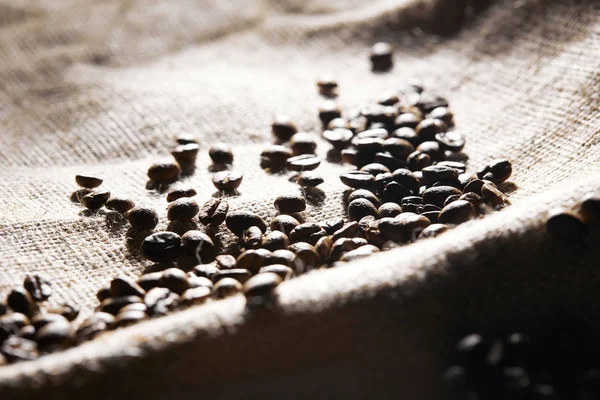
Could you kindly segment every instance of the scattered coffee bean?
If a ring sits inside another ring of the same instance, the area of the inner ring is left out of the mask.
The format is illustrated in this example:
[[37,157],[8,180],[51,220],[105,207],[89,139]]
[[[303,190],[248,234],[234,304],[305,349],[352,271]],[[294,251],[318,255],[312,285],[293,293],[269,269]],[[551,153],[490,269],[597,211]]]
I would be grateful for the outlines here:
[[166,200],[170,203],[178,199],[183,198],[192,197],[196,196],[197,193],[195,189],[191,187],[181,187],[179,188],[174,188],[172,189],[167,193]]
[[[458,199],[469,201],[474,207],[478,207],[483,201],[482,197],[472,192],[467,192],[469,193],[465,193]],[[446,202],[447,204],[448,200],[448,198]]]
[[36,340],[40,349],[44,351],[51,351],[62,350],[73,346],[76,342],[76,337],[74,329],[69,322],[60,322],[56,321],[46,325],[36,332]]
[[362,188],[366,189],[372,187],[374,183],[375,179],[373,175],[368,172],[360,171],[349,171],[351,172],[342,173],[340,176],[340,180],[346,185],[353,188]]
[[231,191],[237,189],[241,185],[243,178],[243,174],[239,172],[235,171],[221,171],[214,174],[212,178],[213,185],[219,190],[226,191]]
[[265,236],[262,242],[262,247],[268,250],[273,251],[281,249],[284,249],[288,247],[290,243],[288,236],[284,233],[279,231],[273,231],[269,233],[269,234]]
[[192,288],[187,290],[182,294],[181,299],[182,304],[189,306],[203,304],[209,299],[212,292],[211,288],[205,287],[199,286],[201,287]]
[[165,315],[174,309],[178,307],[181,301],[180,296],[166,288],[162,287],[158,288],[154,288],[149,291],[144,298],[144,303],[148,310],[148,314],[154,316]]
[[24,289],[20,288],[14,288],[9,294],[7,298],[7,304],[12,310],[22,314],[29,315],[33,311],[34,307],[34,301],[29,292]]
[[[216,261],[215,263],[205,264],[198,265],[193,268],[192,273],[199,277],[205,277],[212,280],[213,276],[220,270],[216,266]],[[234,261],[235,263],[235,258]]]
[[[329,142],[334,148],[339,150],[343,149],[347,147],[351,144],[353,137],[353,133],[351,130],[343,128],[335,128],[337,129],[327,130],[322,133],[323,138]],[[333,121],[337,121],[339,119],[336,119],[329,123],[331,124]]]
[[363,198],[359,198],[349,203],[348,208],[348,212],[349,218],[353,221],[358,221],[362,218],[368,215],[377,216],[377,208],[370,201]]
[[318,240],[314,247],[317,253],[321,259],[325,262],[329,262],[329,258],[333,242],[332,238],[328,236],[324,236]]
[[284,233],[289,237],[290,232],[300,224],[295,218],[289,215],[282,214],[277,216],[273,218],[270,224],[271,231],[280,231]]
[[392,218],[398,215],[402,212],[402,210],[401,206],[393,202],[388,202],[383,204],[378,208],[377,214],[379,218],[390,217]]
[[69,321],[74,321],[78,316],[80,311],[78,307],[71,303],[63,303],[59,305],[49,308],[47,312],[59,314],[66,318]]
[[275,288],[284,280],[277,274],[269,272],[264,272],[256,275],[244,283],[242,291],[249,301],[255,300],[257,298],[272,298]]
[[197,230],[190,230],[181,236],[182,250],[188,255],[195,258],[199,263],[207,263],[215,260],[216,250],[213,240],[209,236],[202,232]]
[[292,171],[308,171],[316,169],[320,165],[321,161],[318,157],[309,154],[300,155],[291,157],[287,160],[287,168]]
[[580,216],[568,210],[559,208],[551,211],[549,214],[546,225],[547,231],[553,238],[570,243],[580,243],[584,241],[589,234],[589,230],[588,226]]
[[142,243],[142,255],[146,258],[152,261],[159,262],[168,261],[178,257],[180,255],[182,242],[180,236],[173,232],[164,231],[166,232],[157,232],[146,237]]
[[511,176],[512,172],[512,167],[511,163],[507,160],[503,159],[497,159],[499,160],[494,160],[488,165],[476,173],[479,179],[486,179],[491,181],[497,184],[505,181]]
[[356,249],[345,253],[340,257],[340,261],[347,262],[356,260],[367,257],[373,254],[380,252],[379,248],[371,244],[367,244]]
[[390,170],[384,165],[377,163],[370,163],[360,168],[360,171],[365,172],[367,172],[373,175],[373,176],[377,176],[378,174],[389,173],[390,173]]
[[294,154],[295,155],[310,154],[314,154],[316,149],[317,145],[312,135],[304,132],[298,132],[291,137],[290,142],[290,146]]
[[52,292],[52,288],[50,282],[42,276],[38,274],[27,274],[24,280],[23,286],[31,296],[33,300],[38,302],[46,300],[51,296]]
[[434,223],[423,229],[419,235],[419,238],[428,238],[435,237],[445,232],[449,229],[447,225],[442,224],[438,223]]
[[381,196],[381,200],[386,203],[390,202],[392,203],[401,204],[401,200],[405,197],[412,195],[411,191],[402,185],[396,182],[391,182],[386,185]]
[[147,173],[148,177],[151,181],[162,182],[172,182],[177,180],[181,172],[181,168],[176,162],[172,161],[160,161],[155,163],[150,166]]
[[145,294],[145,290],[140,287],[137,282],[130,278],[124,276],[120,276],[113,279],[110,284],[110,296],[113,297],[136,296],[143,298]]
[[232,164],[234,157],[230,146],[225,143],[220,142],[212,145],[209,149],[209,155],[214,164]]
[[77,337],[80,342],[92,339],[102,332],[112,329],[115,323],[115,319],[113,315],[107,313],[101,312],[96,312],[90,317],[85,320],[79,328],[77,332]]
[[194,143],[198,143],[197,139],[194,136],[190,134],[185,134],[185,133],[177,136],[175,140],[178,144],[182,145]]
[[[150,273],[142,275],[137,281],[137,283],[143,290],[148,291],[156,287],[160,287],[160,281],[162,274],[161,272],[153,272],[155,273]],[[98,299],[102,302],[103,300]]]
[[225,277],[217,282],[213,288],[213,295],[217,298],[221,299],[232,296],[241,292],[242,290],[242,284],[237,280],[229,277]]
[[214,277],[213,275],[213,280],[216,288],[218,282],[223,279],[228,278],[232,278],[242,283],[246,282],[252,275],[252,274],[249,270],[240,268],[232,268],[234,269],[223,270],[219,271]]
[[263,234],[261,230],[256,226],[252,226],[245,230],[242,234],[239,239],[239,246],[247,250],[250,249],[256,249],[262,246],[263,238]]
[[505,195],[492,184],[486,182],[481,188],[481,196],[486,203],[490,205],[496,209],[502,208],[506,204],[508,204],[508,200]]
[[139,230],[152,230],[157,226],[158,222],[158,215],[154,209],[147,207],[139,206],[135,207],[126,213],[125,216],[134,229]]
[[[320,223],[319,225],[325,230],[328,235],[330,235],[344,226],[344,219],[339,217],[337,218],[333,218],[326,221]],[[371,191],[367,193],[371,194]],[[356,192],[355,190],[353,193]]]
[[200,221],[203,225],[215,227],[221,224],[225,221],[229,209],[229,205],[227,201],[223,199],[210,199],[200,208],[198,216]]
[[279,145],[272,145],[266,149],[262,151],[261,156],[261,167],[265,169],[269,169],[275,171],[282,170],[286,168],[287,160],[293,156],[293,152],[289,148]]
[[446,107],[438,107],[434,109],[428,114],[427,118],[432,119],[437,119],[443,121],[448,126],[453,126],[454,124],[454,120],[453,122],[454,117],[453,113]]
[[459,189],[449,186],[438,186],[427,189],[423,194],[423,202],[427,204],[432,204],[438,207],[443,207],[446,200],[449,196],[454,195],[462,195],[462,193]]
[[417,150],[409,155],[407,159],[407,168],[412,171],[419,171],[426,167],[430,166],[433,162],[432,157],[428,154]]
[[371,65],[371,69],[376,72],[383,72],[387,71],[391,69],[393,65],[392,48],[390,44],[385,42],[380,42],[372,46],[370,57]]
[[[411,136],[416,137],[416,133],[414,130],[421,121],[421,117],[420,119],[416,114],[408,112],[410,113],[402,113],[395,119],[394,124],[397,129],[408,128],[413,131]],[[395,134],[392,135],[396,137],[402,137]]]
[[97,187],[101,185],[103,181],[102,179],[96,177],[84,175],[76,175],[75,177],[76,183],[80,186],[84,188],[92,189]]
[[133,310],[131,311],[123,311],[118,314],[115,319],[115,325],[118,327],[122,327],[129,326],[147,318],[146,312],[141,311]]
[[281,195],[276,198],[274,204],[275,209],[281,213],[288,214],[300,212],[306,210],[306,203],[304,199],[297,195],[290,194],[286,195]]
[[234,211],[228,213],[225,221],[227,228],[237,236],[240,236],[243,232],[245,230],[252,226],[257,226],[263,233],[266,232],[266,224],[262,218],[252,212],[248,211]]
[[184,165],[182,166],[191,165],[195,163],[200,147],[197,143],[186,144],[177,146],[171,153],[172,155],[179,165]]
[[380,203],[378,197],[372,192],[368,190],[364,189],[358,189],[351,192],[348,197],[347,202],[350,203],[353,201],[357,199],[365,199],[372,203],[375,207],[379,207]]
[[166,288],[175,293],[180,295],[186,290],[190,288],[190,285],[187,278],[188,278],[187,274],[183,271],[177,268],[169,268],[162,272],[160,283],[162,287]]
[[93,190],[83,188],[85,189],[79,189],[73,192],[70,197],[70,200],[75,203],[81,203],[81,199],[86,195],[94,192],[93,191]]
[[424,184],[428,185],[432,185],[437,182],[448,180],[453,180],[458,179],[459,171],[453,168],[444,166],[434,165],[422,169],[423,178]]
[[49,323],[57,321],[61,321],[68,322],[66,318],[59,314],[53,313],[48,313],[46,314],[37,314],[32,317],[31,321],[31,325],[37,330],[41,329],[44,326]]
[[482,188],[485,183],[483,180],[477,179],[475,179],[471,181],[464,187],[464,193],[469,193],[471,192],[481,196],[481,192]]
[[327,97],[333,97],[337,96],[337,92],[338,84],[336,80],[330,75],[323,75],[318,79],[317,83],[318,89],[320,94]]
[[311,244],[304,242],[298,242],[290,245],[289,249],[293,249],[294,255],[295,255],[293,263],[290,267],[298,274],[305,272],[320,266],[322,260],[319,255]]
[[106,286],[99,289],[96,294],[96,298],[101,302],[110,297],[110,287]]
[[273,264],[275,265],[270,265],[262,267],[259,271],[259,275],[266,273],[273,273],[278,275],[282,280],[286,280],[290,279],[293,275],[293,270],[289,267],[285,265],[277,264]]
[[110,197],[110,192],[106,191],[101,191],[97,192],[93,192],[81,197],[80,201],[86,208],[94,210],[102,208]]
[[458,152],[462,151],[465,145],[466,141],[464,137],[461,133],[453,131],[448,132],[440,132],[435,135],[435,140],[439,143],[441,148],[448,151],[454,152]]
[[350,123],[344,119],[342,118],[337,118],[331,121],[330,121],[328,125],[327,126],[327,130],[344,129],[351,129]]
[[313,223],[305,223],[299,225],[290,232],[289,238],[292,243],[301,242],[306,242],[312,245],[316,244],[319,239],[327,234],[323,228],[319,224]]
[[416,133],[418,137],[421,142],[430,141],[434,141],[438,133],[447,132],[447,125],[442,120],[436,119],[430,119],[428,118],[423,120],[419,123],[415,129]]
[[37,359],[39,355],[37,343],[34,341],[15,336],[12,336],[2,343],[0,349],[0,353],[10,362],[31,361]]
[[273,251],[269,261],[275,264],[281,264],[292,267],[295,261],[295,253],[287,249],[282,249]]
[[358,234],[359,230],[359,226],[358,222],[354,221],[355,222],[350,222],[346,224],[331,235],[331,240],[334,242],[341,238],[349,238],[354,237]]
[[579,212],[582,217],[584,221],[592,223],[600,220],[600,194],[594,193],[589,193],[585,195],[581,204]]
[[136,204],[131,199],[123,197],[111,197],[106,201],[105,205],[107,209],[121,213],[124,213],[134,208]]
[[335,101],[331,100],[325,100],[321,105],[318,110],[319,118],[324,126],[326,126],[334,119],[341,117],[341,111]]
[[173,221],[177,221],[184,222],[189,221],[195,217],[198,213],[200,209],[198,204],[193,198],[184,197],[174,201],[170,203],[167,209],[167,216],[169,220]]
[[284,142],[288,141],[297,131],[296,125],[294,124],[288,116],[278,115],[272,124],[272,132],[275,137],[280,140]]
[[314,171],[305,171],[300,173],[297,179],[297,182],[300,186],[309,188],[318,186],[324,182],[324,180],[318,172]]
[[476,217],[477,213],[473,204],[468,201],[464,200],[457,200],[444,207],[439,214],[439,223],[458,225]]
[[190,272],[189,274],[188,272],[188,281],[190,288],[205,287],[212,288],[213,284],[212,280],[205,277],[196,276],[195,274]]
[[102,302],[100,306],[99,311],[105,312],[114,315],[118,313],[120,309],[130,304],[143,302],[138,296],[126,296],[124,297],[110,297]]

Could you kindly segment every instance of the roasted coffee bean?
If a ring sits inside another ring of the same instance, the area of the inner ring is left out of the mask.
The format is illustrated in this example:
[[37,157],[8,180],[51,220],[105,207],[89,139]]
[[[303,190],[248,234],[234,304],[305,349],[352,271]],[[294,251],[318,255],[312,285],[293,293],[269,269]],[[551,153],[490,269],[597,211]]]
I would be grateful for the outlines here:
[[392,106],[400,102],[398,95],[393,92],[387,92],[383,94],[378,98],[378,104],[380,104],[386,106]]
[[112,329],[114,327],[115,319],[113,315],[107,313],[101,312],[96,312],[90,317],[85,320],[79,328],[77,332],[77,335],[79,342],[92,339],[102,332]]
[[[340,150],[346,148],[351,144],[353,136],[353,132],[351,130],[342,128],[337,128],[332,130],[327,130],[322,133],[323,138],[329,142],[333,147]],[[338,118],[329,123],[331,124],[333,122],[338,120]]]
[[341,117],[341,110],[338,106],[335,101],[331,100],[325,100],[321,105],[318,110],[318,114],[323,126],[327,126],[332,120]]
[[30,361],[38,358],[39,354],[37,347],[37,343],[34,341],[15,336],[12,336],[2,343],[0,349],[0,353],[10,362]]
[[439,223],[458,225],[476,217],[477,213],[473,205],[469,202],[465,200],[457,200],[446,206],[442,210],[439,214]]
[[285,142],[289,140],[297,131],[296,125],[294,124],[288,116],[282,115],[276,116],[272,125],[272,132],[275,137],[281,141]]
[[381,151],[384,143],[384,139],[376,137],[354,137],[352,144],[357,148],[359,152],[357,156],[359,161],[361,160],[361,155],[367,154],[370,158],[370,154]]
[[[410,238],[414,239],[415,237],[413,236],[415,232],[419,232],[428,227],[431,223],[429,219],[421,215],[417,215],[409,213],[403,213],[394,218],[394,219],[398,220],[408,236]],[[380,224],[380,231],[381,229],[381,222]]]
[[383,239],[401,243],[407,242],[410,238],[411,233],[405,226],[402,219],[395,218],[391,218],[383,217],[378,222],[378,229]]
[[228,229],[237,236],[240,236],[243,232],[245,230],[252,226],[256,226],[264,233],[266,230],[266,224],[262,218],[252,212],[248,211],[234,211],[228,213],[225,222]]
[[464,193],[469,193],[471,192],[481,196],[481,190],[483,186],[486,183],[482,180],[478,179],[475,179],[471,181],[464,187]]
[[353,165],[358,165],[359,163],[359,157],[358,150],[354,149],[355,148],[351,148],[349,149],[345,149],[341,151],[341,160],[345,163]]
[[99,289],[96,294],[96,298],[101,302],[110,297],[110,287],[108,286],[106,286]]
[[102,208],[110,197],[110,192],[106,191],[99,191],[97,192],[93,192],[88,194],[84,196],[80,199],[81,204],[85,206],[86,208],[94,210]]
[[457,200],[461,199],[462,196],[464,196],[464,195],[460,195],[456,194],[447,197],[444,203],[444,207]]
[[415,129],[416,133],[418,137],[421,142],[430,141],[435,141],[436,134],[447,131],[447,125],[442,120],[426,118],[419,123]]
[[194,143],[198,143],[197,139],[192,135],[190,134],[185,134],[185,133],[177,136],[177,138],[175,139],[177,143],[181,145]]
[[376,162],[383,165],[391,171],[401,168],[407,167],[404,159],[397,158],[388,152],[379,152],[375,154],[374,159]]
[[437,186],[425,190],[422,197],[425,204],[432,204],[438,207],[443,207],[446,200],[449,196],[454,195],[462,195],[462,192],[458,189],[454,187],[448,186]]
[[310,154],[314,154],[316,149],[317,145],[312,135],[304,132],[298,132],[291,137],[290,142],[290,146],[292,150],[295,155]]
[[160,281],[162,274],[161,272],[154,272],[152,273],[144,274],[138,278],[137,283],[143,290],[148,291],[156,287],[160,287]]
[[475,207],[479,206],[483,201],[482,197],[472,192],[467,192],[469,193],[465,193],[458,199],[469,201]]
[[115,319],[115,325],[118,327],[123,327],[132,325],[138,322],[147,318],[147,314],[142,311],[133,310],[129,311],[123,311],[118,314]]
[[242,291],[242,284],[237,280],[229,277],[225,277],[217,282],[213,288],[213,295],[217,298],[221,299],[235,295]]
[[277,211],[281,213],[288,214],[300,212],[306,210],[306,203],[304,199],[300,196],[293,194],[289,194],[285,195],[281,195],[276,198],[274,202],[274,206]]
[[416,146],[416,152],[420,152],[429,155],[433,161],[439,161],[444,155],[443,151],[438,143],[434,141],[426,141]]
[[292,267],[294,265],[295,257],[295,253],[289,250],[285,249],[277,250],[272,252],[272,256],[270,257],[270,261],[274,264],[281,264]]
[[393,64],[392,48],[390,44],[385,42],[379,42],[374,45],[371,49],[370,59],[371,63],[371,69],[376,72],[384,72],[389,70],[392,68]]
[[371,128],[369,129],[364,131],[356,134],[356,139],[374,138],[386,140],[389,136],[389,134],[385,128]]
[[62,350],[73,346],[76,342],[76,338],[75,331],[69,322],[60,322],[56,321],[46,325],[36,332],[36,340],[39,347],[42,351],[51,351]]
[[148,314],[154,316],[167,314],[172,310],[178,307],[181,301],[180,296],[166,288],[160,287],[162,288],[154,288],[149,291],[144,298],[144,302],[148,310]]
[[[344,223],[344,222],[343,218],[337,217],[339,218],[333,218],[323,222],[319,223],[319,224],[326,232],[329,235],[333,234],[334,232],[343,227]],[[376,201],[378,199],[373,195]],[[373,194],[369,192],[367,192],[371,195]],[[356,192],[355,190],[353,193]]]
[[368,215],[377,216],[377,208],[369,200],[359,198],[349,203],[348,208],[348,212],[349,218],[353,221],[358,221],[362,218]]
[[53,313],[49,313],[45,314],[38,314],[33,316],[31,320],[31,324],[37,331],[47,324],[57,321],[69,322],[66,318],[59,314]]
[[[216,267],[216,262],[208,264],[203,264],[195,266],[192,271],[196,276],[200,277],[204,277],[212,280],[213,276],[220,270]],[[235,258],[234,261],[235,263]]]
[[219,281],[226,278],[232,278],[242,283],[246,282],[252,275],[252,273],[246,269],[234,268],[235,269],[222,270],[213,276],[213,280],[215,283],[214,288],[216,288]]
[[81,203],[81,199],[86,195],[94,192],[93,191],[93,190],[83,188],[85,189],[79,189],[73,192],[70,197],[70,200],[75,203]]
[[34,326],[30,325],[20,328],[17,334],[18,337],[21,338],[29,340],[35,340],[35,334],[36,330]]
[[14,288],[9,294],[7,298],[7,304],[12,310],[22,314],[29,315],[33,311],[34,307],[34,301],[29,292],[24,289],[20,288]]
[[371,163],[364,166],[360,169],[360,171],[365,172],[367,172],[375,176],[379,174],[386,173],[390,173],[390,170],[384,165],[377,163]]
[[24,288],[28,291],[34,301],[42,301],[47,300],[51,296],[52,292],[52,288],[50,282],[42,276],[38,274],[28,274],[25,278],[23,284]]
[[268,250],[273,251],[280,249],[284,249],[288,247],[290,243],[288,236],[284,233],[279,231],[273,231],[264,237],[262,243],[262,247]]
[[349,129],[351,128],[349,122],[342,118],[337,118],[331,121],[330,121],[328,125],[327,126],[327,130],[342,129]]
[[148,312],[147,306],[143,303],[135,303],[124,307],[119,311],[119,314],[129,311],[140,311],[146,313]]
[[76,183],[80,186],[84,188],[92,189],[97,187],[101,185],[103,181],[102,179],[95,177],[87,175],[76,175],[75,177]]
[[292,243],[301,242],[306,242],[313,245],[322,237],[328,235],[325,231],[319,224],[315,223],[305,223],[299,225],[290,232],[289,238]]
[[400,159],[405,160],[409,155],[415,151],[415,147],[407,140],[396,137],[392,137],[385,140],[382,147],[382,151],[388,152],[392,155]]
[[590,223],[597,222],[600,218],[600,194],[596,193],[589,193],[585,195],[581,204],[579,212],[583,220]]
[[187,290],[182,294],[181,299],[182,304],[189,306],[201,304],[205,303],[209,299],[212,292],[212,288],[204,286],[193,288]]
[[213,240],[209,236],[202,232],[197,230],[189,230],[181,238],[183,251],[190,256],[195,258],[200,263],[207,263],[215,260],[216,250]]
[[346,185],[353,188],[364,188],[364,189],[372,187],[375,179],[373,175],[367,172],[361,171],[349,171],[351,172],[342,173],[340,176],[340,180]]
[[239,172],[235,171],[221,171],[214,174],[212,178],[213,185],[219,190],[226,191],[231,191],[237,189],[241,185],[243,178],[243,174]]
[[418,237],[419,239],[424,238],[428,238],[435,237],[447,231],[448,229],[447,225],[442,224],[438,223],[433,223],[427,227],[422,230]]
[[289,148],[279,145],[271,145],[266,149],[262,151],[261,156],[261,167],[267,169],[278,171],[286,168],[287,160],[293,156],[293,152]]
[[379,248],[371,244],[367,244],[356,249],[345,253],[340,257],[340,261],[344,262],[348,262],[356,260],[367,257],[373,254],[380,252]]
[[293,249],[295,256],[293,264],[289,266],[294,269],[294,271],[300,274],[315,268],[319,266],[322,260],[319,255],[311,244],[304,242],[297,242],[288,248]]
[[171,202],[167,209],[167,216],[169,220],[174,221],[179,221],[184,222],[189,221],[195,217],[199,212],[200,209],[198,203],[193,198],[184,197]]
[[410,154],[407,160],[407,166],[409,170],[413,171],[417,171],[421,170],[426,167],[430,166],[433,162],[431,156],[427,154],[420,151],[416,151]]
[[17,334],[20,328],[16,325],[8,320],[6,319],[8,318],[4,317],[0,319],[0,344],[1,344],[10,337]]
[[181,245],[182,243],[181,238],[177,233],[165,231],[166,232],[157,232],[150,235],[143,240],[141,248],[143,256],[151,261],[160,262],[168,261],[177,258],[181,252]]
[[200,222],[204,225],[215,227],[219,225],[225,221],[229,209],[229,205],[227,201],[223,199],[210,199],[201,207],[198,214]]
[[395,119],[394,124],[397,129],[408,128],[413,130],[414,137],[416,137],[416,133],[414,130],[421,121],[421,118],[413,113],[402,113]]
[[411,191],[402,185],[396,182],[392,182],[385,186],[382,194],[381,199],[384,203],[390,202],[392,203],[401,204],[401,200],[405,197],[412,195]]
[[402,210],[401,206],[396,203],[392,202],[388,202],[383,204],[379,207],[377,214],[379,218],[390,217],[392,218],[396,216],[402,212]]
[[133,200],[123,197],[111,197],[106,201],[105,206],[107,209],[121,213],[124,213],[134,208],[135,204]]
[[499,159],[491,161],[491,163],[476,173],[479,179],[485,179],[490,180],[496,184],[501,183],[505,181],[511,176],[512,172],[512,167],[511,163],[507,160],[503,159]]
[[498,209],[509,203],[508,198],[499,190],[494,185],[489,183],[485,183],[481,188],[481,196],[485,202],[494,208]]
[[432,204],[425,204],[419,206],[419,211],[422,212],[437,211],[441,211],[441,207],[436,206]]
[[[4,324],[16,327],[17,330],[25,326],[30,325],[30,321],[28,317],[24,314],[17,312],[13,312],[0,317],[0,324]],[[0,340],[1,342],[1,337]]]
[[189,272],[191,273],[188,273],[188,281],[190,288],[191,289],[199,287],[207,287],[212,288],[213,284],[212,280],[205,277],[201,277],[197,276],[193,273]]
[[448,107],[448,101],[443,97],[433,94],[434,93],[422,92],[418,98],[418,101],[414,105],[420,109],[423,113],[429,113],[433,111],[433,109],[440,107]]
[[458,152],[462,151],[465,145],[466,141],[464,137],[461,133],[454,131],[449,132],[440,132],[435,135],[435,139],[439,144],[442,149],[453,152]]
[[358,222],[354,221],[355,222],[350,222],[345,225],[341,228],[332,234],[331,238],[333,242],[341,238],[348,238],[355,237],[359,232],[359,227]]
[[264,265],[264,260],[262,256],[254,250],[246,250],[239,255],[236,261],[236,268],[250,271],[252,274],[256,274],[260,268]]
[[280,231],[284,233],[289,237],[290,232],[296,227],[301,224],[295,218],[289,215],[282,214],[277,216],[273,218],[270,224],[271,231]]
[[453,168],[448,167],[444,166],[434,165],[422,169],[424,184],[428,185],[432,185],[437,182],[448,180],[454,180],[458,179],[459,171]]
[[310,154],[306,154],[302,155],[291,157],[287,160],[287,168],[292,171],[308,171],[316,169],[320,165],[321,161],[320,158]]
[[553,238],[570,243],[580,243],[584,241],[589,234],[589,229],[587,225],[580,215],[574,213],[566,209],[559,208],[551,211],[548,217],[546,227],[547,231]]
[[113,279],[110,283],[110,296],[113,297],[136,296],[143,298],[145,294],[145,290],[138,285],[137,282],[130,278],[124,276],[120,276]]
[[149,207],[137,206],[130,210],[125,215],[132,227],[137,230],[150,230],[154,229],[157,225],[159,220],[157,212],[153,209]]
[[197,193],[195,189],[191,187],[181,187],[179,188],[175,188],[168,191],[166,198],[167,202],[173,202],[181,198],[185,198],[192,197],[196,196]]
[[153,181],[162,182],[172,182],[178,179],[181,172],[181,168],[176,162],[172,161],[165,160],[154,163],[150,166],[147,173],[149,179]]
[[175,160],[181,165],[192,165],[195,163],[200,147],[197,143],[192,143],[190,144],[186,144],[177,146],[171,153]]
[[213,162],[213,163],[218,164],[232,164],[234,157],[230,146],[225,143],[220,142],[212,145],[209,149],[209,156]]
[[442,121],[448,126],[453,126],[454,124],[454,120],[453,122],[454,117],[453,113],[446,107],[438,107],[434,109],[428,114],[427,118],[432,119],[437,119]]
[[378,174],[375,178],[374,187],[377,192],[378,193],[382,193],[386,186],[391,183],[394,182],[392,173],[383,173],[382,174]]
[[355,200],[358,199],[365,199],[372,203],[375,207],[379,207],[380,203],[379,200],[375,194],[365,189],[358,189],[351,192],[348,197],[347,202],[350,203]]
[[323,183],[324,181],[320,174],[315,171],[305,171],[300,173],[297,179],[298,184],[303,187],[315,187]]
[[329,257],[333,243],[333,240],[328,236],[324,236],[318,240],[314,247],[317,253],[324,262],[328,262],[329,261]]
[[80,311],[78,307],[71,303],[62,303],[62,304],[48,308],[48,312],[62,315],[64,317],[69,321],[74,321],[78,316]]
[[395,181],[414,193],[417,193],[419,189],[420,183],[414,173],[407,169],[398,169],[392,172],[394,182]]
[[262,267],[259,271],[259,275],[265,273],[273,273],[278,275],[282,280],[286,280],[290,279],[293,275],[293,270],[289,267],[285,265],[279,264],[273,264],[275,265],[270,265]]
[[466,169],[466,164],[462,162],[458,161],[451,161],[445,160],[447,161],[441,161],[436,164],[436,165],[441,166],[453,168],[457,170],[461,174],[465,173]]
[[6,302],[0,301],[0,316],[1,316],[5,315],[7,311],[7,307],[5,303]]
[[349,128],[352,132],[357,133],[364,131],[367,127],[368,122],[366,118],[362,116],[358,116],[354,118],[353,118],[348,121]]
[[458,180],[463,188],[465,188],[471,181],[476,180],[477,180],[476,176],[473,175],[469,173],[460,173],[458,179]]
[[190,285],[187,279],[188,278],[187,274],[183,271],[177,268],[170,268],[163,271],[160,282],[161,286],[170,290],[171,291],[180,295],[186,290],[190,288]]
[[338,85],[337,81],[330,75],[322,75],[317,81],[317,86],[320,94],[329,97],[333,97],[337,95],[337,91]]
[[244,283],[242,291],[249,301],[255,300],[256,298],[269,299],[273,296],[276,288],[283,280],[277,273],[265,272],[256,275]]

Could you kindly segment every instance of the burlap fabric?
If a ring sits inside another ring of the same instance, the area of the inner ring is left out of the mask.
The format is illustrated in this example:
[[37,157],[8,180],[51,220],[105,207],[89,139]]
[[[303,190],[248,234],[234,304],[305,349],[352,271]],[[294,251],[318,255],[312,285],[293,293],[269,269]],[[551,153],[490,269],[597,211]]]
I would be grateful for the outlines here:
[[[149,265],[138,257],[140,240],[125,222],[102,213],[90,214],[69,201],[76,172],[103,176],[107,190],[156,207],[162,216],[159,228],[167,228],[164,197],[145,190],[145,172],[153,160],[168,155],[175,135],[186,131],[198,136],[204,149],[218,139],[234,145],[235,167],[245,172],[240,196],[232,201],[232,209],[249,208],[268,218],[275,214],[271,201],[280,193],[298,189],[284,177],[267,175],[259,166],[258,155],[270,138],[269,123],[275,113],[287,113],[304,129],[317,131],[315,78],[327,71],[340,80],[340,104],[349,111],[416,77],[450,99],[458,128],[468,137],[469,165],[474,168],[497,156],[514,161],[513,185],[505,186],[514,205],[483,220],[468,223],[447,234],[339,268],[311,273],[280,286],[280,310],[256,314],[246,314],[242,297],[216,302],[112,333],[67,352],[0,369],[0,395],[3,399],[42,398],[219,398],[444,398],[437,378],[451,340],[469,331],[502,332],[525,327],[543,329],[563,314],[582,319],[599,329],[600,313],[597,300],[599,252],[597,246],[574,247],[554,242],[544,232],[546,210],[557,205],[575,206],[583,193],[600,187],[600,74],[600,7],[596,1],[502,1],[495,3],[452,1],[238,1],[53,1],[0,2],[0,294],[21,283],[24,273],[39,271],[52,278],[55,290],[52,302],[71,301],[90,311],[96,304],[95,291],[117,273],[136,277]],[[308,207],[308,221],[341,214],[343,187],[336,175],[346,167],[326,163],[320,169],[326,179],[324,200]],[[373,41],[392,41],[396,50],[394,72],[374,76],[369,70],[367,52]],[[213,195],[206,151],[201,152],[196,173],[184,181],[198,189],[200,201]],[[322,155],[329,146],[320,142]]]

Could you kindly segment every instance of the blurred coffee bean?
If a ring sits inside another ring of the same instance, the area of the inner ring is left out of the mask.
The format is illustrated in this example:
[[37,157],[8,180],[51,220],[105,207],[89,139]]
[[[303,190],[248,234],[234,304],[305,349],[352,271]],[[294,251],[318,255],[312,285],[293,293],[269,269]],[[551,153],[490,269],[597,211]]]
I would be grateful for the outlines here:
[[213,163],[218,164],[233,164],[234,156],[231,148],[228,144],[220,142],[221,143],[216,143],[212,145],[209,149],[209,156],[213,162]]

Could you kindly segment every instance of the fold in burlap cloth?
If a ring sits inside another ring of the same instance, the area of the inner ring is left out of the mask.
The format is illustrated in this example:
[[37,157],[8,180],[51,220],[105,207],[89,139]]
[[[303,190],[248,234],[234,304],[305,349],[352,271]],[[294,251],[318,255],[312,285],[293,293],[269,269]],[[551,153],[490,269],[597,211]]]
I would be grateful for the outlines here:
[[[240,197],[232,201],[232,209],[250,208],[270,218],[275,195],[298,188],[283,177],[269,176],[259,168],[258,155],[270,138],[269,123],[275,113],[287,113],[305,130],[317,130],[316,109],[320,101],[314,82],[321,73],[332,72],[340,81],[340,103],[346,111],[376,99],[378,95],[416,77],[450,99],[457,126],[467,137],[471,169],[499,156],[513,160],[512,207],[484,219],[467,223],[447,234],[339,268],[311,273],[280,286],[281,310],[249,316],[240,297],[201,306],[109,334],[69,351],[0,369],[0,395],[4,400],[24,397],[105,399],[143,396],[148,399],[181,398],[395,398],[430,399],[444,397],[437,380],[449,345],[458,335],[473,331],[489,332],[542,328],[561,315],[571,315],[599,329],[598,286],[599,247],[575,247],[554,242],[545,234],[544,219],[549,206],[575,206],[583,193],[600,187],[600,6],[594,1],[503,1],[496,3],[453,1],[258,0],[234,1],[43,1],[0,2],[0,293],[20,284],[25,272],[41,271],[55,282],[52,302],[73,301],[90,311],[96,304],[95,291],[119,272],[136,278],[147,265],[138,255],[139,240],[124,224],[100,214],[90,216],[68,200],[76,172],[100,175],[111,193],[133,197],[137,203],[154,205],[161,213],[160,230],[166,227],[164,198],[145,191],[145,172],[151,161],[169,153],[175,135],[186,131],[199,137],[203,148],[195,175],[185,181],[197,189],[200,202],[212,195],[206,148],[217,139],[234,145],[235,168],[245,172]],[[326,202],[308,208],[309,219],[319,220],[342,213],[340,171],[347,168],[326,163],[319,168],[325,177]],[[371,43],[387,39],[396,47],[393,72],[376,75],[369,72],[368,53]],[[329,147],[320,141],[322,154]]]

